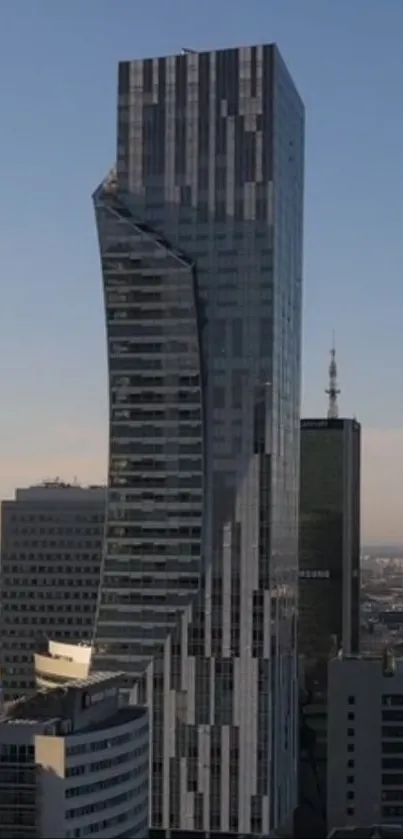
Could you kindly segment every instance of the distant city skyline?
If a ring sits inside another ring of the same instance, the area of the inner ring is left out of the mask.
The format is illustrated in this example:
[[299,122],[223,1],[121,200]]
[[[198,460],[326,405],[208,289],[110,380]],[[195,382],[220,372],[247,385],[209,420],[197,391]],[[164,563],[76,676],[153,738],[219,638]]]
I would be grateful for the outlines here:
[[248,6],[234,0],[228,15],[228,0],[208,0],[190,14],[185,0],[172,0],[168,8],[162,0],[151,0],[140,20],[132,3],[114,5],[92,0],[53,4],[38,0],[32,7],[20,0],[2,8],[0,39],[3,80],[1,87],[3,160],[0,211],[2,251],[0,329],[2,408],[0,415],[0,497],[10,497],[16,486],[51,476],[98,481],[106,478],[107,426],[107,395],[104,323],[91,193],[114,158],[114,115],[118,59],[175,53],[185,44],[195,50],[276,40],[307,106],[305,242],[303,345],[303,416],[325,416],[328,354],[335,329],[339,369],[341,417],[356,415],[362,425],[362,542],[403,542],[403,519],[400,500],[403,494],[403,392],[399,384],[399,360],[403,355],[401,266],[402,262],[403,120],[399,107],[403,65],[400,47],[403,7],[401,0],[326,3],[322,0],[255,2]]
[[[107,379],[105,370],[105,396],[99,414],[92,423],[61,423],[57,425],[58,445],[49,446],[49,452],[46,451],[46,440],[38,433],[39,444],[43,443],[39,455],[29,440],[22,437],[18,454],[9,455],[5,452],[1,454],[0,499],[12,498],[15,488],[58,477],[62,480],[73,481],[75,477],[81,483],[104,483],[107,477],[108,422],[107,415]],[[362,544],[403,545],[403,520],[401,514],[401,500],[403,465],[403,428],[362,428],[362,485],[361,500]],[[302,410],[301,417],[326,416],[327,406],[326,397],[323,395],[323,410],[315,414],[311,411]],[[346,416],[340,399],[340,417]]]

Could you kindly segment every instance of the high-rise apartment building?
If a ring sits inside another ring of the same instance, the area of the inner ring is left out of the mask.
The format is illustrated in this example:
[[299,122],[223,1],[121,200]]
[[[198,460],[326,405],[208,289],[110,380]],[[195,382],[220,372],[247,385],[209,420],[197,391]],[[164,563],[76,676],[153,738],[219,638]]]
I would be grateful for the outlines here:
[[75,681],[44,694],[40,692],[10,704],[0,716],[0,839],[15,839],[44,837],[63,839],[92,836],[108,839],[127,837],[144,839],[148,836],[149,808],[149,724],[147,708],[119,707],[119,676],[112,673],[94,673],[91,677]]
[[14,699],[35,689],[34,655],[50,638],[61,641],[78,642],[92,639],[99,581],[105,520],[106,491],[104,487],[83,487],[55,482],[16,490],[15,499],[2,502],[1,559],[1,584],[0,655],[5,699]]
[[325,676],[329,655],[341,648],[347,653],[357,652],[359,644],[360,556],[360,424],[352,419],[329,418],[325,419],[302,419],[301,424],[300,514],[299,589],[299,652],[305,656],[307,669],[320,663]]
[[394,658],[387,650],[382,657],[371,657],[345,656],[333,659],[329,662],[328,721],[328,762],[327,807],[328,829],[356,826],[362,828],[372,824],[402,824],[403,816],[403,660]]
[[304,108],[276,45],[266,45],[199,53],[185,50],[179,55],[119,64],[117,166],[94,193],[105,295],[110,389],[110,445],[107,541],[96,633],[97,655],[103,666],[121,669],[139,702],[147,696],[153,710],[152,822],[154,827],[264,833],[284,820],[296,804],[296,639],[302,247]]

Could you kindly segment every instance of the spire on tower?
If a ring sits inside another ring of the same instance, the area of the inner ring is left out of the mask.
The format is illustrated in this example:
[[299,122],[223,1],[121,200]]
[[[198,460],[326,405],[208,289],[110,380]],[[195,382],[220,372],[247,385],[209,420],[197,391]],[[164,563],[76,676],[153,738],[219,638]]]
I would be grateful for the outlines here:
[[333,339],[332,348],[330,352],[329,377],[329,388],[324,392],[329,396],[328,419],[338,419],[338,405],[337,398],[340,393],[337,384],[337,366],[336,359],[335,338],[333,332]]

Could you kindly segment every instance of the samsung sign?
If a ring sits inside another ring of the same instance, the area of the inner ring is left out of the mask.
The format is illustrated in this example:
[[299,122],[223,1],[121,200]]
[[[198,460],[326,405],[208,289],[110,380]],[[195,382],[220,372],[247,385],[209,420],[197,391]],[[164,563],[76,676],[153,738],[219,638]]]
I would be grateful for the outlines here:
[[301,419],[301,429],[306,430],[312,429],[310,430],[325,428],[331,430],[347,428],[350,424],[354,432],[360,430],[360,424],[354,419],[343,419],[339,418],[331,419]]
[[300,570],[299,575],[300,579],[330,579],[330,570]]
[[118,688],[114,687],[109,688],[109,689],[95,693],[90,695],[90,704],[92,705],[104,700],[115,697],[117,694],[117,689]]
[[87,708],[102,701],[115,697],[117,694],[117,687],[111,687],[111,688],[95,693],[85,693],[83,699],[83,704],[85,708]]

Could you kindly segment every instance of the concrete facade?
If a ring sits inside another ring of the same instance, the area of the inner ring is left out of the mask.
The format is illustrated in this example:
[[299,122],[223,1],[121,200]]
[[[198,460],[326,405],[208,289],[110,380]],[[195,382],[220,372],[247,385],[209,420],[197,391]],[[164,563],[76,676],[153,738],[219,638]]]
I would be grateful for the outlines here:
[[15,500],[2,501],[1,554],[1,576],[0,597],[1,605],[0,634],[1,638],[0,657],[5,699],[10,700],[35,690],[34,654],[42,647],[46,650],[49,638],[69,642],[92,641],[100,572],[105,520],[106,491],[104,487],[83,487],[56,482],[17,490]]
[[46,652],[34,653],[35,679],[37,689],[51,689],[74,680],[88,678],[91,669],[92,655],[92,646],[80,644],[73,645],[53,641],[49,641]]
[[52,839],[95,835],[107,838],[129,836],[133,839],[143,839],[148,836],[149,809],[148,802],[149,774],[149,729],[147,708],[119,708],[119,675],[97,672],[89,679],[73,682],[68,686],[11,703],[0,719],[0,839],[15,839],[19,837],[48,837]]
[[386,656],[382,658],[363,658],[351,656],[332,659],[329,664],[328,683],[328,755],[327,810],[328,829],[350,826],[364,827],[374,824],[398,824],[403,818],[403,661]]

